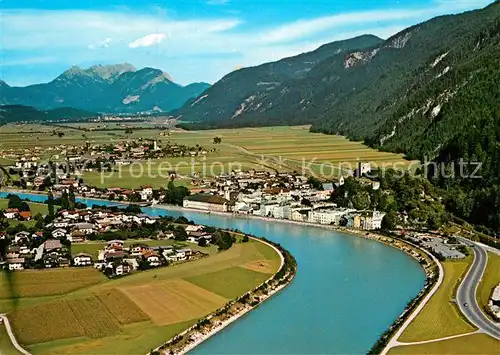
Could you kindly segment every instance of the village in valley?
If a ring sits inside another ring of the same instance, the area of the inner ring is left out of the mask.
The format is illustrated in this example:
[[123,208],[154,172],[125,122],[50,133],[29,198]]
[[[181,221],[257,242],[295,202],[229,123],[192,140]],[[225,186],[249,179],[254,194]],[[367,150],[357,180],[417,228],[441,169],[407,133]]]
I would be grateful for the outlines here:
[[[7,241],[5,259],[0,263],[10,271],[16,270],[67,267],[84,267],[93,266],[109,277],[121,276],[135,271],[161,267],[176,263],[199,259],[208,255],[211,242],[220,249],[227,249],[232,242],[232,237],[226,232],[213,228],[196,225],[184,218],[154,217],[141,213],[138,206],[130,206],[124,209],[101,207],[75,209],[75,201],[69,202],[71,209],[60,209],[56,212],[50,207],[51,201],[47,201],[49,205],[49,214],[38,220],[35,226],[24,229],[22,224],[29,212],[20,212],[18,208],[8,208],[3,213],[3,220],[11,221],[17,218],[20,224],[14,225],[0,233],[0,240]],[[8,198],[10,204],[22,208],[28,204],[11,194]],[[77,252],[86,249],[90,252]],[[226,245],[221,245],[224,238]],[[214,233],[218,240],[213,239]]]

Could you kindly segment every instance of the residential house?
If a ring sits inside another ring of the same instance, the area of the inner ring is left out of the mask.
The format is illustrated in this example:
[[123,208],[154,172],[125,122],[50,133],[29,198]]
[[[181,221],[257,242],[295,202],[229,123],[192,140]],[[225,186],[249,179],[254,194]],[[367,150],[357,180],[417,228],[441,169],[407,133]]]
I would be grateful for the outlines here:
[[90,223],[79,223],[75,224],[75,230],[76,230],[86,235],[96,234],[97,232],[95,225],[94,225]]
[[17,218],[18,214],[19,214],[19,210],[16,208],[8,208],[10,209],[6,209],[3,214],[4,214],[5,218],[9,219],[13,219]]
[[76,266],[91,266],[92,264],[92,258],[90,254],[84,253],[79,253],[73,257],[73,265]]
[[149,251],[143,254],[143,256],[145,261],[148,262],[149,266],[152,267],[158,267],[162,264],[158,253],[153,251]]
[[22,211],[18,213],[19,217],[19,218],[25,221],[30,221],[32,219],[32,215],[30,211]]
[[78,230],[75,230],[71,232],[71,234],[66,238],[72,243],[80,243],[85,241],[85,234],[82,232]]
[[193,243],[197,243],[199,242],[201,238],[205,239],[209,244],[212,238],[211,234],[201,231],[198,232],[191,232],[188,234],[188,238],[187,241]]
[[198,225],[188,225],[185,229],[185,230],[188,234],[192,232],[199,232],[204,230],[204,226]]
[[51,234],[53,238],[58,239],[68,236],[66,235],[68,234],[66,230],[61,228],[56,228],[58,229],[53,230]]
[[23,258],[8,258],[7,261],[8,267],[10,271],[19,270],[23,270],[24,268],[25,259]]
[[48,239],[43,243],[44,247],[44,250],[48,252],[53,251],[59,251],[62,247],[60,240],[54,239]]
[[21,232],[16,233],[14,237],[14,243],[19,244],[25,243],[28,242],[31,237],[31,235],[30,233],[25,231],[21,231]]

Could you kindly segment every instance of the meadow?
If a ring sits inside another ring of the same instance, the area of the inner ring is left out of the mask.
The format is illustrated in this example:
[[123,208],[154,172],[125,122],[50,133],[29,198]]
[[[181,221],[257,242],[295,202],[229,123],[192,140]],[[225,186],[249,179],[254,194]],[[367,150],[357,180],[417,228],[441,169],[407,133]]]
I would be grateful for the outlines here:
[[[15,284],[23,285],[23,293],[16,304],[5,298],[1,304],[3,313],[7,311],[17,338],[32,354],[68,354],[145,353],[196,322],[203,317],[219,308],[231,299],[253,288],[276,272],[280,264],[280,257],[270,247],[257,241],[252,240],[247,243],[237,243],[227,251],[212,253],[208,257],[190,262],[134,274],[110,281],[94,269],[64,269],[50,270],[53,274],[43,272],[24,272],[14,273],[17,279]],[[67,272],[71,270],[95,274],[86,285]],[[38,287],[48,281],[52,282],[51,287]],[[217,275],[225,280],[213,283]],[[255,265],[261,265],[260,271],[256,271]],[[56,278],[58,272],[62,276]]]
[[[21,125],[7,125],[0,127],[1,149],[31,149],[38,146],[43,152],[42,157],[46,159],[63,154],[63,150],[48,149],[62,144],[69,145],[83,145],[87,141],[93,144],[116,143],[131,139],[157,139],[162,145],[168,142],[190,146],[199,145],[209,152],[205,157],[193,157],[171,158],[136,163],[130,166],[124,166],[102,176],[97,172],[85,172],[83,178],[85,182],[98,187],[112,187],[137,188],[146,183],[157,187],[164,187],[169,183],[168,171],[176,170],[181,177],[176,183],[190,186],[191,178],[194,173],[207,177],[240,169],[244,171],[251,169],[269,171],[287,172],[294,171],[306,174],[311,174],[330,179],[338,177],[343,170],[354,170],[359,162],[371,162],[372,166],[384,168],[391,167],[408,168],[411,162],[407,160],[401,155],[374,150],[358,142],[350,141],[344,137],[309,132],[309,126],[294,126],[211,130],[203,131],[186,131],[175,129],[164,135],[166,131],[161,129],[150,129],[155,126],[140,123],[132,124],[132,133],[125,133],[125,127],[116,123],[84,123],[75,123],[54,127],[35,124]],[[214,137],[222,138],[221,144],[213,144]],[[1,158],[0,164],[8,163],[8,156]],[[54,135],[54,131],[65,133],[62,137]],[[136,129],[146,125],[149,129]]]
[[[46,204],[38,203],[28,202],[28,205],[32,214],[32,217],[34,218],[37,214],[41,214],[43,216],[48,214],[48,208]],[[23,224],[27,227],[29,227],[34,226],[36,222],[32,219],[31,221],[22,221],[20,222],[16,220],[8,220],[9,224],[14,225],[18,224],[19,223]],[[0,199],[0,210],[4,210],[8,208],[8,199]]]
[[458,338],[419,345],[403,346],[394,348],[389,351],[389,355],[408,355],[412,354],[419,355],[451,354],[458,355],[472,355],[495,354],[500,354],[500,342],[485,334],[474,334]]
[[458,308],[453,301],[460,281],[467,271],[472,262],[472,255],[465,259],[458,261],[447,261],[443,262],[444,272],[444,279],[442,284],[438,290],[414,320],[410,324],[398,340],[402,342],[413,342],[429,340],[471,332],[475,330],[462,316]]
[[489,252],[487,266],[485,272],[477,290],[477,298],[479,306],[483,309],[487,305],[494,288],[500,283],[500,256],[496,254]]

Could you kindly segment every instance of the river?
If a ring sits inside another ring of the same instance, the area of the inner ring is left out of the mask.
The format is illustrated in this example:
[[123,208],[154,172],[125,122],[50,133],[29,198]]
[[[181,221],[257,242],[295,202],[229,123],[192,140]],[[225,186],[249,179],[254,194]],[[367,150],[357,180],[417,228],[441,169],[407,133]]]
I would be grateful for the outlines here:
[[[425,273],[416,261],[401,251],[371,240],[323,229],[283,223],[191,212],[170,211],[157,208],[143,208],[144,212],[151,215],[184,216],[198,223],[224,228],[235,228],[280,243],[294,255],[298,264],[297,275],[291,285],[247,315],[202,344],[190,353],[195,355],[232,354],[357,354],[366,353],[379,337],[403,311],[407,303],[424,287]],[[33,201],[46,201],[46,196],[27,194],[17,194],[23,199],[28,198]],[[115,204],[105,201],[77,199],[89,206],[93,204]],[[5,197],[6,193],[0,191],[0,197]]]

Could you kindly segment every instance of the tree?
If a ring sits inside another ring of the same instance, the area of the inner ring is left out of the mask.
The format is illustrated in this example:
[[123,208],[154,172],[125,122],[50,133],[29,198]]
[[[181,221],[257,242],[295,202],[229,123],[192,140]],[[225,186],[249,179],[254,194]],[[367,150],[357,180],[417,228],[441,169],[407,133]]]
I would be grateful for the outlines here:
[[385,231],[391,231],[397,228],[398,218],[397,214],[393,211],[389,211],[391,212],[386,213],[382,220],[381,225],[381,229]]
[[76,206],[76,199],[75,194],[72,187],[70,187],[68,197],[68,207],[70,210],[74,210]]
[[35,217],[36,225],[35,223],[35,228],[38,230],[40,230],[44,228],[45,224],[45,222],[42,215],[39,212]]
[[69,209],[69,197],[67,192],[65,189],[62,194],[60,200],[61,209],[65,210]]
[[213,139],[213,143],[216,144],[221,144],[222,140],[222,138],[217,136],[218,137],[214,137]]
[[208,244],[206,239],[202,237],[203,238],[200,238],[198,242],[198,246],[202,247],[206,247]]
[[323,185],[321,181],[313,176],[310,176],[308,179],[308,184],[312,187],[317,190],[323,190]]
[[47,203],[48,207],[48,216],[50,220],[54,220],[53,219],[55,215],[54,202],[54,198],[51,190],[49,190],[48,195]]
[[178,241],[186,241],[188,236],[187,233],[183,227],[179,226],[175,228],[173,232],[174,236],[174,239]]
[[308,207],[311,207],[312,205],[311,201],[308,199],[304,198],[301,200],[301,204]]
[[242,242],[245,243],[249,241],[249,239],[248,235],[244,235],[242,239]]
[[370,196],[368,192],[366,191],[358,191],[352,196],[351,200],[355,209],[360,210],[364,210],[369,208],[370,206]]

